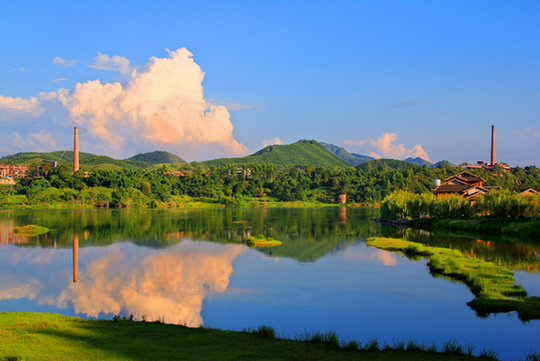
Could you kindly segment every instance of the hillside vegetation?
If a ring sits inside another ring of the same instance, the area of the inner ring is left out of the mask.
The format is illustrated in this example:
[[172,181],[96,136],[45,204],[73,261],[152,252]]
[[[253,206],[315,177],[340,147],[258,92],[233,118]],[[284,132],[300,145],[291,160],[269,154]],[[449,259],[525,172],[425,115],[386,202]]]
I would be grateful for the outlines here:
[[165,151],[152,151],[154,152],[142,153],[138,154],[127,159],[131,161],[136,161],[153,164],[177,163],[187,163],[183,159],[176,155]]
[[261,164],[273,164],[279,167],[299,166],[304,167],[310,166],[317,167],[333,168],[334,166],[340,169],[350,167],[351,165],[328,150],[315,140],[302,140],[288,145],[271,145],[249,156],[238,158],[223,158],[201,162],[200,164],[204,166],[213,166],[218,167],[232,165]]
[[324,146],[328,150],[347,162],[354,166],[356,166],[370,160],[375,159],[371,157],[349,152],[345,149],[332,144],[321,142],[320,144]]

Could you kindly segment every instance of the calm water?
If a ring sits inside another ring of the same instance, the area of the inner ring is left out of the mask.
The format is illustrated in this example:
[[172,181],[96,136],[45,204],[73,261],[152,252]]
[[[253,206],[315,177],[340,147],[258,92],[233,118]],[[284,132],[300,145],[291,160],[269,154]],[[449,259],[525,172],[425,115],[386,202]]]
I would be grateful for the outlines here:
[[[366,342],[375,337],[380,343],[409,338],[430,344],[435,342],[440,346],[447,341],[456,339],[462,344],[473,343],[477,353],[485,347],[494,350],[505,360],[524,358],[528,350],[540,351],[540,321],[521,322],[514,313],[494,315],[480,320],[466,303],[474,297],[465,285],[431,277],[424,261],[411,261],[398,255],[366,246],[365,239],[371,236],[405,236],[425,243],[456,248],[482,258],[516,269],[516,279],[533,295],[540,296],[540,262],[538,246],[515,246],[500,240],[403,230],[369,221],[378,216],[376,209],[333,209],[257,209],[22,211],[0,212],[0,311],[23,311],[52,312],[81,317],[110,318],[117,314],[192,326],[204,325],[234,330],[271,324],[280,333],[293,337],[306,331],[333,330],[342,336]],[[284,245],[270,248],[252,249],[239,243],[250,235],[261,234],[279,239]],[[52,229],[48,234],[36,237],[15,236],[12,228],[27,224],[38,224]]]

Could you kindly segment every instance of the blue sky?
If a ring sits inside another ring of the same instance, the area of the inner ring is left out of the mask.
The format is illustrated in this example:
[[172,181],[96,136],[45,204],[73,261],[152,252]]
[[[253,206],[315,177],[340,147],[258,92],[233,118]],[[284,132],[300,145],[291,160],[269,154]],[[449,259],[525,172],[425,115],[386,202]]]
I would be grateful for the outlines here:
[[48,151],[72,148],[73,126],[80,128],[81,150],[120,158],[155,150],[168,150],[189,161],[249,154],[268,144],[286,144],[305,138],[336,144],[354,153],[400,159],[419,155],[434,162],[445,158],[455,163],[489,161],[491,125],[496,125],[497,161],[518,165],[540,164],[540,1],[152,1],[106,1],[87,2],[59,1],[16,1],[0,3],[0,80],[0,156],[25,151]]

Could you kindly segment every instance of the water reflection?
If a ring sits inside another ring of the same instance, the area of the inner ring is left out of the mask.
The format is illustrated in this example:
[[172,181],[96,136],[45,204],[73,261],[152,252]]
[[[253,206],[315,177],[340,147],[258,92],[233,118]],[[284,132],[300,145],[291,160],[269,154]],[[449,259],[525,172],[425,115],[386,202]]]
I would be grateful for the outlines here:
[[376,260],[383,265],[388,266],[396,266],[397,262],[396,255],[390,252],[384,251],[377,249],[371,250],[371,252],[367,252],[360,248],[354,248],[350,249],[347,249],[342,252],[342,257],[347,260]]
[[520,244],[508,243],[495,236],[488,236],[482,239],[468,235],[458,235],[450,233],[434,233],[423,230],[407,229],[403,234],[409,240],[433,246],[457,249],[471,257],[478,258],[504,266],[514,270],[522,270],[532,273],[540,273],[540,246],[536,245]]
[[71,284],[58,295],[56,306],[64,308],[71,304],[75,312],[90,317],[98,317],[101,313],[134,315],[138,319],[144,318],[150,321],[161,320],[167,323],[183,324],[192,327],[201,326],[203,322],[201,315],[203,299],[209,295],[224,292],[229,284],[229,278],[233,272],[232,263],[237,256],[245,251],[246,247],[239,245],[225,246],[202,242],[184,241],[164,251],[159,251],[142,256],[138,254],[129,255],[120,244],[108,248],[106,253],[88,262],[85,270],[81,272],[78,284]]

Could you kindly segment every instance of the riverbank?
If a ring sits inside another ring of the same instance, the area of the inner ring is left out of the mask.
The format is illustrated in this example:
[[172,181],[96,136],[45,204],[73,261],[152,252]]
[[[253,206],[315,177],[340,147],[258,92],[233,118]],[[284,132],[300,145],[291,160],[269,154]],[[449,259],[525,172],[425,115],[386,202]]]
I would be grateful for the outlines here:
[[475,350],[472,345],[462,346],[455,341],[450,341],[439,347],[435,345],[420,345],[413,340],[395,340],[392,345],[379,345],[376,340],[370,340],[364,346],[357,341],[342,340],[333,332],[300,335],[297,340],[285,339],[277,336],[272,328],[263,326],[256,329],[242,332],[229,331],[206,328],[189,328],[182,326],[151,322],[137,322],[117,317],[112,320],[85,320],[77,318],[45,313],[24,313],[0,313],[0,360],[51,360],[66,359],[89,360],[171,360],[178,359],[201,360],[235,360],[239,359],[266,360],[417,360],[454,360],[497,359],[496,354],[489,350]]
[[94,206],[77,201],[33,204],[27,201],[26,196],[17,195],[11,197],[9,202],[7,198],[0,199],[0,210],[18,210],[22,209],[26,210],[47,209],[80,209],[105,208],[226,208],[314,208],[337,207],[379,207],[378,203],[350,203],[346,204],[336,203],[325,203],[309,201],[279,201],[273,198],[264,198],[248,197],[236,201],[231,197],[227,198],[221,203],[217,199],[201,197],[178,196],[172,197],[167,201],[154,201],[147,205],[143,204],[136,205],[125,204],[120,207],[114,207],[111,205]]
[[480,216],[482,217],[458,218],[445,218],[441,219],[433,218],[421,218],[408,221],[407,225],[414,228],[444,230],[455,230],[487,234],[524,237],[535,239],[540,243],[540,217],[498,217]]
[[476,298],[467,303],[480,317],[486,317],[491,314],[496,313],[516,311],[522,321],[540,319],[540,297],[527,297],[527,293],[521,286],[516,284],[513,276],[513,272],[506,268],[475,258],[470,258],[458,251],[445,248],[424,246],[420,244],[399,239],[387,238],[369,238],[367,244],[371,246],[388,251],[399,252],[410,258],[417,259],[421,257],[427,258],[430,271],[434,276],[443,276],[466,284]]

